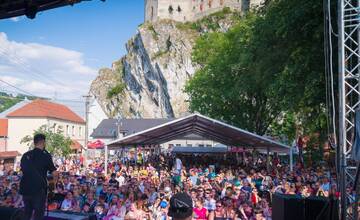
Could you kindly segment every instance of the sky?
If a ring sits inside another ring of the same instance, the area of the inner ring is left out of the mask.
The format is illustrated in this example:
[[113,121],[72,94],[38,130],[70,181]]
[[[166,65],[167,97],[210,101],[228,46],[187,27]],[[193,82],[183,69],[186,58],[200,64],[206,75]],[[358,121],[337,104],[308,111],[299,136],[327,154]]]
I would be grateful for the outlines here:
[[117,60],[126,53],[125,44],[136,32],[137,27],[144,21],[144,0],[107,0],[103,2],[99,0],[93,0],[70,6],[59,8],[38,13],[35,19],[31,20],[23,16],[4,20],[0,20],[0,91],[6,91],[23,93],[60,100],[69,100],[83,109],[82,96],[87,94],[91,82],[97,75],[99,69],[105,67],[111,67],[112,62]]

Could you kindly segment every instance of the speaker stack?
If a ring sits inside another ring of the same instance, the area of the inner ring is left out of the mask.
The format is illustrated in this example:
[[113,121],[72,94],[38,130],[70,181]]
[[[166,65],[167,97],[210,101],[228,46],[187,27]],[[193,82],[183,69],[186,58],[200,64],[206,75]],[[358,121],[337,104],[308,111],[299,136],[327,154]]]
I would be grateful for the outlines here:
[[[73,212],[53,211],[48,212],[50,213],[45,212],[45,215],[44,220],[96,220],[96,215],[94,214],[86,214]],[[18,209],[6,207],[0,207],[0,219],[3,220],[23,220],[23,209]]]
[[339,220],[338,205],[338,201],[332,199],[320,197],[314,197],[302,198],[299,196],[278,194],[274,194],[272,202],[272,219],[275,220],[335,220]]

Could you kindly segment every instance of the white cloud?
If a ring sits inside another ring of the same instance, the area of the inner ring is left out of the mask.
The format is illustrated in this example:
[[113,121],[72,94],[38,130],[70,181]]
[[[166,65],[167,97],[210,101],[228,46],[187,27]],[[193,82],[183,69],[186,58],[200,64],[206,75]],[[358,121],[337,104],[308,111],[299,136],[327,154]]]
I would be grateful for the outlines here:
[[11,21],[16,22],[20,21],[22,18],[21,16],[17,16],[19,17],[14,17],[10,18]]
[[58,98],[67,99],[77,99],[87,92],[92,79],[96,76],[96,70],[86,65],[84,55],[77,51],[36,43],[27,43],[12,41],[8,39],[6,33],[0,32],[0,79],[1,79],[31,93],[41,96],[53,97],[55,93]]

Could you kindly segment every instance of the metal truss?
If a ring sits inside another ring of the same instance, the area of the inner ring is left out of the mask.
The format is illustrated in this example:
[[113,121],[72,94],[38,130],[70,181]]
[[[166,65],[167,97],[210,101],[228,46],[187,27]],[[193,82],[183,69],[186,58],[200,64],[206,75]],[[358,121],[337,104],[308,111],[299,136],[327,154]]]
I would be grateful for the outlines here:
[[338,22],[339,36],[338,40],[339,46],[339,143],[339,148],[336,155],[339,157],[340,165],[338,171],[339,185],[339,189],[341,193],[341,220],[359,220],[358,211],[359,191],[354,187],[356,172],[356,162],[350,159],[352,145],[354,137],[355,120],[355,111],[360,108],[360,86],[359,82],[360,72],[360,0],[338,0]]

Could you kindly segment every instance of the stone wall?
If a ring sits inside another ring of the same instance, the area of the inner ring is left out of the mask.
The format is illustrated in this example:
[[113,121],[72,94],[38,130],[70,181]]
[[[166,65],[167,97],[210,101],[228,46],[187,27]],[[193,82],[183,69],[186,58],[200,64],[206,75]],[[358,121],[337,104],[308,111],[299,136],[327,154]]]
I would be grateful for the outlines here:
[[158,0],[145,0],[145,16],[145,21],[156,21],[156,19],[158,16]]
[[[169,19],[181,22],[194,21],[221,10],[226,7],[239,11],[243,11],[248,7],[244,7],[244,3],[250,0],[145,0],[145,21],[149,21],[154,22],[160,19]],[[262,1],[260,0],[253,0],[256,1]]]

